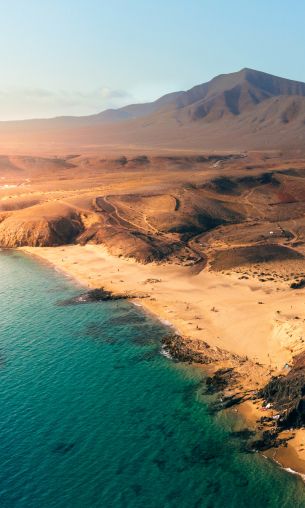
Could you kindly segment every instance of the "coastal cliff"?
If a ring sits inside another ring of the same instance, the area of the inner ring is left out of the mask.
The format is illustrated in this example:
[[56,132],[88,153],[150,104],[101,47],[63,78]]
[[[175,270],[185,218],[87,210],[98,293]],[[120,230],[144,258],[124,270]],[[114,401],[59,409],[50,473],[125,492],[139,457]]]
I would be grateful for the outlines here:
[[83,230],[83,225],[79,214],[70,207],[62,205],[59,206],[52,203],[39,206],[31,207],[25,210],[20,210],[13,213],[7,213],[0,224],[0,246],[7,248],[13,248],[23,246],[31,246],[35,247],[42,246],[55,246],[69,243],[74,240],[79,233]]

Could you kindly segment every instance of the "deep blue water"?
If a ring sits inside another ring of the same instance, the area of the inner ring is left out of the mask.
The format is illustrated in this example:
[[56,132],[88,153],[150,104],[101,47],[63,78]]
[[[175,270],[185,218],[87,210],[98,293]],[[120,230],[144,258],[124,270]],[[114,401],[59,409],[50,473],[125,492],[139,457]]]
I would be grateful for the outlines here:
[[168,330],[130,304],[115,302],[60,306],[59,302],[80,293],[81,289],[52,270],[19,253],[0,252],[0,508],[84,507],[123,508],[276,507],[305,507],[305,486],[301,480],[282,471],[272,463],[257,455],[243,452],[242,441],[233,437],[230,417],[212,416],[204,396],[201,371],[171,362],[160,354],[160,337]]

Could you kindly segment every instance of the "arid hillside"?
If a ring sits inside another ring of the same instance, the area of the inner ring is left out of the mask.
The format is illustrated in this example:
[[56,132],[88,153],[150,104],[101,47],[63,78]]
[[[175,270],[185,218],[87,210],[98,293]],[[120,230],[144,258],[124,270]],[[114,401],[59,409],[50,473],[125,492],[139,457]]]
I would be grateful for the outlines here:
[[61,245],[75,243],[84,244],[89,243],[105,245],[112,254],[132,258],[145,263],[154,261],[181,264],[193,267],[194,273],[200,271],[208,264],[212,270],[234,270],[247,266],[263,266],[270,271],[273,266],[278,265],[278,270],[291,273],[302,262],[305,251],[305,159],[284,159],[279,154],[253,153],[170,155],[132,154],[111,158],[85,155],[61,157],[1,156],[0,215],[0,247]]

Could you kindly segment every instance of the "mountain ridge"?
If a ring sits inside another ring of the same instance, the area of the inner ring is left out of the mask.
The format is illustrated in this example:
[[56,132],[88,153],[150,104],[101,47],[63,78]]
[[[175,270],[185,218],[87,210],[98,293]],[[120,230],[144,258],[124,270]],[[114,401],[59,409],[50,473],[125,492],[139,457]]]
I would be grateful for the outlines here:
[[244,68],[239,71],[228,74],[220,74],[209,81],[193,87],[188,90],[169,93],[152,102],[128,105],[117,109],[109,109],[96,114],[83,117],[57,117],[52,119],[0,122],[0,142],[20,143],[20,133],[23,142],[32,142],[35,135],[35,142],[99,146],[119,145],[124,146],[128,145],[165,148],[220,149],[230,150],[286,148],[305,147],[305,83],[276,76],[249,68]]

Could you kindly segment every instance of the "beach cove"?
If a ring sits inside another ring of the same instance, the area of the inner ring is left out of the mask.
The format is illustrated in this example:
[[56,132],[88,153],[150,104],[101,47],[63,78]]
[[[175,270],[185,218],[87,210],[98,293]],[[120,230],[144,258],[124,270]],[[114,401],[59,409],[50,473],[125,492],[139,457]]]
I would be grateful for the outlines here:
[[[84,247],[73,246],[69,247],[36,249],[27,249],[41,258],[55,266],[59,272],[64,273],[76,279],[84,285],[90,288],[104,286],[114,291],[120,291],[139,292],[140,288],[143,293],[147,292],[147,286],[149,283],[155,292],[162,284],[162,268],[158,265],[141,265],[132,261],[110,256],[107,253],[102,247],[91,246]],[[165,322],[174,324],[175,328],[179,329],[179,323],[173,319],[172,312],[168,312],[164,301],[157,311],[154,307],[158,298],[155,293],[151,300],[144,298],[138,299],[135,303],[139,306],[143,306],[160,317]],[[281,450],[281,463],[288,468],[297,465],[300,473],[303,465],[302,461],[296,453],[294,448],[290,446],[288,452],[284,449]],[[253,412],[253,407],[245,407],[242,411],[248,420],[250,412]],[[131,272],[137,276],[129,279],[130,275],[125,269],[127,265],[131,267]],[[173,267],[174,279],[177,279],[177,269]],[[297,431],[299,440],[301,431]],[[152,280],[143,284],[148,279]],[[98,256],[94,251],[98,250]],[[254,420],[250,417],[249,422]],[[133,279],[134,285],[131,284]],[[80,261],[80,256],[83,261]],[[176,290],[176,297],[178,293]]]

